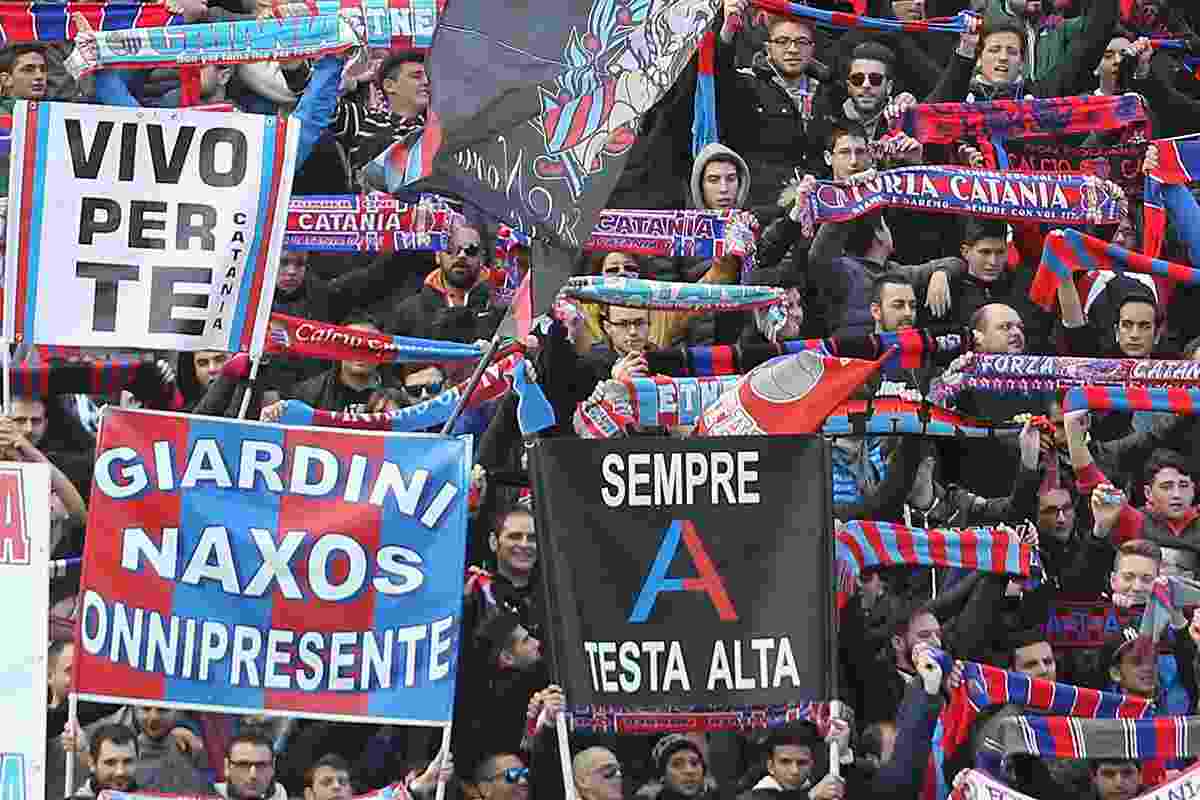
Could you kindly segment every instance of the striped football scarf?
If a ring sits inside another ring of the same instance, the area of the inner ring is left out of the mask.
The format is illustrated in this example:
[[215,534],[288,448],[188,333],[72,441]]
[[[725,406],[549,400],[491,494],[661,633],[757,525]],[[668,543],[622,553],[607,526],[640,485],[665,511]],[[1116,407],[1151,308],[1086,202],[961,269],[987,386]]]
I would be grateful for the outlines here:
[[1082,386],[1068,389],[1063,401],[1063,412],[1086,409],[1104,411],[1130,412],[1137,411],[1155,411],[1190,415],[1200,413],[1200,389],[1191,389],[1180,387],[1162,387]]
[[1115,96],[1085,96],[1023,100],[999,100],[990,102],[919,104],[906,111],[897,128],[926,144],[955,144],[961,141],[1061,136],[1124,128],[1131,125],[1145,127],[1149,120],[1144,102],[1136,94]]
[[292,196],[289,201],[284,240],[286,249],[307,251],[344,252],[438,251],[448,248],[451,229],[457,218],[455,212],[441,196],[423,194],[414,202],[406,202],[382,193]]
[[1200,270],[1183,265],[1158,259],[1129,250],[1072,229],[1051,231],[1046,238],[1040,263],[1029,293],[1029,298],[1048,312],[1054,308],[1058,286],[1064,281],[1071,280],[1072,273],[1096,270],[1110,270],[1120,274],[1128,272],[1163,276],[1179,283],[1190,285],[1200,285]]
[[[373,413],[337,412],[315,409],[298,400],[287,400],[279,423],[286,425],[333,427],[400,432],[417,432],[444,424],[450,417],[466,390],[467,380],[428,400],[394,411]],[[539,386],[524,380],[525,364],[523,352],[515,346],[502,352],[485,370],[479,383],[465,405],[465,409],[474,409],[486,402],[498,399],[512,389],[527,393],[520,399],[538,405],[543,413],[529,416],[544,423],[544,412],[549,405]],[[521,410],[519,406],[517,418],[521,421]]]
[[477,359],[483,356],[483,350],[475,345],[446,341],[397,336],[310,320],[271,312],[264,352],[337,361],[351,360],[379,363],[445,362]]
[[[811,20],[822,26],[838,29],[855,29],[915,33],[951,33],[960,34],[977,30],[979,26],[979,16],[965,10],[951,17],[933,18],[911,22],[894,19],[870,17],[860,13],[833,12],[786,0],[753,0],[753,5],[770,13]],[[858,4],[865,9],[866,2]]]
[[886,207],[952,214],[967,214],[1021,222],[1036,222],[1056,225],[1095,224],[1115,224],[1127,215],[1128,209],[1123,190],[1114,183],[1089,175],[1065,175],[1045,173],[1024,173],[941,166],[910,166],[881,171],[872,180],[852,185],[821,180],[799,211],[800,223],[805,236],[811,237],[819,223],[847,221]]
[[1187,184],[1200,177],[1200,134],[1183,137],[1157,140],[1153,142],[1157,147],[1159,159],[1158,167],[1146,175],[1144,183],[1144,231],[1143,250],[1148,256],[1156,258],[1160,255],[1167,225],[1163,186]]
[[74,13],[82,13],[96,31],[125,31],[138,28],[153,28],[176,25],[182,22],[182,16],[171,11],[167,4],[154,2],[69,2],[65,3],[39,2],[28,3],[0,2],[0,45],[29,41],[53,42],[69,40],[76,32],[70,16]]
[[885,357],[881,369],[921,369],[927,367],[935,354],[956,355],[963,352],[968,339],[959,328],[936,327],[927,329],[907,329],[902,331],[855,336],[843,336],[819,339],[791,340],[776,344],[747,344],[664,348],[645,353],[651,371],[672,375],[697,377],[719,375],[742,374],[779,355],[809,351],[831,357],[853,358],[873,361]]
[[826,418],[821,433],[832,436],[869,435],[911,435],[965,438],[980,438],[1017,434],[1023,426],[1013,423],[996,425],[985,421],[977,420],[937,406],[893,397],[877,397],[870,401],[857,400],[848,402],[837,409]]
[[10,377],[12,394],[16,396],[47,397],[63,394],[81,394],[113,396],[124,390],[128,390],[149,407],[164,410],[177,410],[183,408],[184,402],[175,383],[163,384],[155,359],[149,355],[139,359],[91,360],[64,361],[57,359],[40,359],[36,362],[19,362],[11,365]]
[[1150,716],[1153,710],[1152,700],[1053,682],[969,661],[964,667],[963,683],[951,692],[950,701],[940,716],[934,735],[933,751],[926,777],[924,800],[944,800],[950,793],[943,775],[944,762],[970,740],[972,726],[981,711],[992,706],[1011,704],[1050,714],[1101,719],[1128,718],[1140,719]]
[[1003,719],[997,744],[1005,755],[1024,754],[1047,758],[1080,759],[1157,759],[1189,758],[1200,756],[1200,717],[1177,716],[1142,719],[1086,719],[1070,716],[1016,716]]
[[612,734],[655,734],[696,732],[743,731],[784,727],[804,720],[816,724],[819,735],[824,736],[828,733],[831,715],[829,702],[799,702],[764,706],[741,706],[723,707],[719,710],[701,706],[668,707],[657,710],[647,710],[615,705],[586,705],[574,706],[569,709],[569,726],[577,733]]
[[561,296],[584,302],[654,310],[729,311],[749,310],[782,302],[786,292],[782,289],[763,286],[732,284],[679,283],[609,276],[571,277],[560,291]]

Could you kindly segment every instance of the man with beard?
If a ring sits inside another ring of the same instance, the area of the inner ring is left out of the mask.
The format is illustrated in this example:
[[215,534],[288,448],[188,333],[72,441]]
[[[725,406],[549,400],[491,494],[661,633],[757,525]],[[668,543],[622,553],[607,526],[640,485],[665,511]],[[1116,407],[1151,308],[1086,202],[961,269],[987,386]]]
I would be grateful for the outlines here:
[[874,42],[865,42],[854,49],[847,69],[845,87],[847,98],[840,109],[845,118],[857,122],[863,127],[872,142],[878,139],[889,127],[883,116],[883,111],[892,97],[894,85],[895,54],[885,46]]
[[98,796],[103,790],[136,791],[135,769],[138,754],[136,734],[125,725],[105,724],[92,732],[89,750],[92,766],[92,772],[86,783],[74,794],[75,798],[89,798]]
[[436,254],[437,269],[429,273],[420,292],[402,302],[397,308],[389,327],[389,332],[397,335],[470,342],[490,338],[500,320],[501,311],[492,307],[491,286],[480,278],[483,254],[479,230],[462,222],[453,228],[448,249]]

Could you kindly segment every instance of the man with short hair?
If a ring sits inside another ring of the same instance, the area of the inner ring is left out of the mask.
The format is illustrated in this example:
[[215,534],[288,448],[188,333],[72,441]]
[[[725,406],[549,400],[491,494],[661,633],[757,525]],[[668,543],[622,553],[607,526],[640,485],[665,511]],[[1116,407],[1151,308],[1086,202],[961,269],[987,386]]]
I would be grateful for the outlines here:
[[75,792],[75,798],[89,798],[98,796],[101,791],[110,790],[129,792],[138,789],[135,776],[137,755],[137,739],[134,731],[124,725],[106,724],[98,727],[91,733],[89,749],[92,765],[91,774],[86,783]]
[[391,53],[383,60],[376,74],[379,87],[387,101],[387,109],[372,108],[350,97],[339,99],[330,128],[345,153],[354,177],[358,179],[362,167],[382,153],[395,142],[405,140],[423,128],[431,96],[430,83],[423,54],[417,51],[399,50]]
[[226,782],[216,784],[217,793],[226,800],[287,800],[287,793],[283,786],[275,781],[275,757],[271,741],[261,733],[252,730],[243,732],[233,737],[227,748],[225,763]]
[[[343,360],[328,370],[298,384],[287,394],[291,397],[300,400],[315,408],[338,412],[365,413],[371,396],[383,383],[378,363],[366,360]],[[367,312],[356,312],[341,323],[347,328],[380,334],[382,326]]]
[[5,99],[0,105],[4,109],[4,113],[11,113],[14,100],[39,100],[45,97],[47,88],[47,78],[46,45],[38,42],[17,42],[0,49],[0,93]]
[[895,719],[906,688],[917,680],[918,671],[913,656],[919,646],[942,648],[942,626],[937,617],[925,606],[903,597],[895,597],[888,617],[891,633],[883,655],[867,664],[855,664],[856,681],[858,685],[861,710],[857,715],[859,722],[864,725],[883,720]]
[[185,739],[178,724],[180,714],[176,710],[153,706],[134,707],[134,715],[139,731],[136,770],[137,782],[143,789],[185,795],[205,795],[213,790],[210,781],[201,773],[208,765],[202,741],[193,734]]
[[883,116],[884,110],[891,99],[894,87],[895,54],[888,48],[875,42],[864,42],[853,50],[846,72],[846,87],[847,98],[841,109],[845,118],[857,122],[863,126],[871,141],[877,140],[889,127]]
[[304,800],[349,800],[353,793],[349,765],[345,759],[335,753],[327,753],[312,764],[304,773]]
[[911,277],[899,271],[890,271],[878,277],[873,284],[870,312],[875,322],[875,333],[894,332],[910,328],[915,324],[917,312],[917,301]]
[[1098,800],[1130,800],[1142,793],[1140,763],[1135,759],[1121,760],[1095,759],[1088,762],[1091,786]]
[[530,770],[521,757],[514,753],[494,753],[484,757],[476,767],[469,783],[478,795],[479,800],[528,800],[531,794],[530,779]]
[[[772,216],[776,215],[775,195],[797,172],[806,173],[816,150],[809,133],[819,82],[808,74],[817,41],[813,23],[803,19],[770,15],[767,24],[767,38],[762,50],[755,55],[753,66],[739,69],[735,66],[735,32],[728,26],[722,26],[715,69],[718,103],[717,116],[720,127],[720,140],[742,155],[756,179],[749,196],[749,206]],[[723,0],[723,16],[750,19],[749,0]]]
[[841,780],[828,775],[818,781],[813,773],[816,760],[814,754],[822,744],[812,724],[801,724],[790,730],[784,730],[771,736],[766,743],[766,775],[750,789],[739,796],[737,800],[799,800],[804,797],[813,800],[837,800],[845,796],[845,787]]
[[589,747],[577,753],[572,762],[572,769],[576,791],[579,800],[624,800],[623,769],[616,756],[605,747]]

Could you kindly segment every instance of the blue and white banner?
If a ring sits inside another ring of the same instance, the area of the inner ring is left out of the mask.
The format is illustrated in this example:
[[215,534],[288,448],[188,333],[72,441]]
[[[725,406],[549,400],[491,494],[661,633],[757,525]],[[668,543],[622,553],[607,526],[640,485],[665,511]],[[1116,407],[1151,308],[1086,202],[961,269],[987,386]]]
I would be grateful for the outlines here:
[[56,103],[16,103],[10,178],[4,325],[8,341],[118,349],[262,351],[286,220],[298,131],[296,123],[266,116],[181,109],[164,110]]

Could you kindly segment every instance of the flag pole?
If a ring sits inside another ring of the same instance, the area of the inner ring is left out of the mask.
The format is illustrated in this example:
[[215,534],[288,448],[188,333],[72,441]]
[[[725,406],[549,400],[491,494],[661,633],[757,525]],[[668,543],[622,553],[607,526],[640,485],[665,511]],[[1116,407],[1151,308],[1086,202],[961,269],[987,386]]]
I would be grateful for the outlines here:
[[468,401],[480,382],[485,371],[493,359],[503,338],[502,332],[503,324],[493,336],[486,351],[480,359],[453,411],[441,430],[441,435],[449,435],[465,408]]
[[564,800],[576,800],[576,795],[574,783],[567,725],[566,719],[567,709],[563,708],[557,715],[555,723],[564,788]]
[[249,406],[252,394],[256,385],[257,377],[262,356],[255,358],[253,357],[247,385],[241,401],[238,416],[238,420],[244,420]]
[[445,800],[446,781],[442,773],[442,767],[449,756],[450,750],[452,723],[447,723],[443,728],[442,742],[436,757],[436,762],[438,766],[437,781],[435,800]]
[[77,696],[74,691],[70,691],[67,698],[68,704],[68,716],[65,731],[74,738],[74,747],[71,751],[66,753],[65,774],[65,798],[70,799],[74,794],[74,787],[76,760],[82,737],[76,735],[75,728],[77,724]]
[[11,354],[10,343],[6,340],[0,340],[0,344],[2,344],[2,353],[0,353],[0,359],[2,363],[0,366],[3,370],[2,399],[2,413],[6,415],[10,413],[11,407]]

